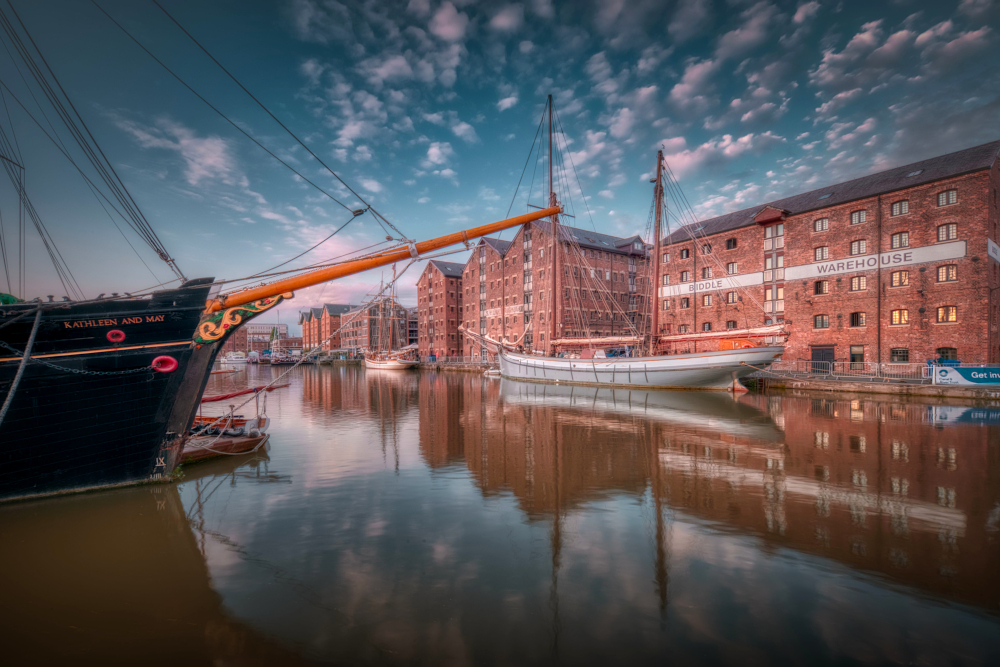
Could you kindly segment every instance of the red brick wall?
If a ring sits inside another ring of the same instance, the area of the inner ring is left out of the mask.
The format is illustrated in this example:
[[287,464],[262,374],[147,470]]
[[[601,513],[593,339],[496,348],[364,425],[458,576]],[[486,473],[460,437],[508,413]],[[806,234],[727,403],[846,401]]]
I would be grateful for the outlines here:
[[459,339],[458,328],[460,322],[462,302],[462,279],[447,276],[429,262],[417,282],[418,300],[418,350],[422,357],[432,353],[440,357],[462,355],[462,344]]
[[[937,348],[954,347],[963,362],[1000,362],[1000,310],[994,293],[1000,285],[1000,269],[986,253],[986,236],[996,239],[1000,218],[993,197],[1000,185],[1000,174],[995,164],[991,171],[982,171],[785,218],[784,222],[784,268],[813,264],[815,247],[829,247],[829,261],[850,259],[850,242],[865,239],[865,255],[890,252],[893,234],[909,232],[909,250],[937,245],[937,226],[955,222],[958,226],[957,240],[966,242],[965,258],[828,275],[829,295],[814,294],[815,277],[784,282],[784,313],[765,314],[746,298],[736,309],[725,302],[726,287],[714,293],[711,309],[702,306],[703,291],[690,296],[691,308],[680,309],[680,297],[671,298],[670,311],[660,311],[660,323],[677,333],[680,324],[687,324],[691,332],[701,331],[704,322],[711,321],[713,330],[726,328],[726,320],[736,320],[739,327],[761,325],[769,318],[786,322],[791,333],[785,352],[785,360],[809,360],[815,346],[834,346],[837,361],[849,361],[851,345],[863,347],[865,362],[889,362],[892,348],[907,348],[911,363],[937,357]],[[763,270],[763,226],[755,225],[698,239],[697,246],[710,241],[714,256],[723,264],[737,260],[740,274]],[[699,280],[707,259],[690,241],[666,246],[671,262],[660,265],[675,286],[683,269]],[[958,323],[936,323],[938,306],[958,307]],[[958,281],[938,283],[937,266],[956,264]],[[951,189],[959,191],[957,204],[937,207],[937,193]],[[896,270],[909,271],[909,286],[891,287],[891,273]],[[891,311],[907,309],[909,325],[891,326]],[[909,213],[892,217],[891,204],[903,200],[909,203]],[[866,210],[867,222],[851,226],[851,211]],[[865,277],[867,289],[851,292],[851,277]],[[814,329],[814,316],[829,315],[830,328]],[[829,231],[814,232],[813,222],[820,218],[829,218]],[[851,327],[851,313],[865,313],[865,327]],[[763,304],[764,287],[748,287],[745,291]],[[737,250],[725,251],[726,238],[737,238]],[[692,257],[681,261],[680,249],[689,248]]]

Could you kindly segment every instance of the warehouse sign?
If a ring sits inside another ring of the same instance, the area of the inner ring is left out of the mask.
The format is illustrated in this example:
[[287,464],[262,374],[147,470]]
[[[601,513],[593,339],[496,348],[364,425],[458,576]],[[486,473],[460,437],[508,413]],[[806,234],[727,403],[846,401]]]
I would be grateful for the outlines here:
[[909,265],[955,259],[964,257],[966,253],[966,241],[954,242],[902,250],[898,250],[840,260],[788,267],[784,270],[786,280],[797,280],[853,272],[893,268]]
[[729,276],[716,279],[710,279],[670,286],[660,286],[659,291],[659,298],[680,296],[703,291],[717,291],[759,285],[763,284],[763,273],[758,272],[749,274]]
[[987,249],[988,255],[996,261],[1000,262],[1000,247],[995,242],[990,239],[987,239]]
[[934,385],[1000,385],[1000,368],[978,367],[932,367]]

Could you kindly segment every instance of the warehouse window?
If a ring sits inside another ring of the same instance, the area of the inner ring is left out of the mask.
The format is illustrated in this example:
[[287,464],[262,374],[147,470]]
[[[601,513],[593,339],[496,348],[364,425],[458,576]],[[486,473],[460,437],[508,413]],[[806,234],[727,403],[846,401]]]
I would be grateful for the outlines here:
[[689,329],[688,325],[684,324],[680,324],[678,328],[678,332],[681,333],[688,333]]
[[850,255],[860,255],[866,252],[866,239],[859,239],[851,242],[850,249]]
[[903,215],[908,213],[908,200],[901,200],[903,201],[896,202],[891,205],[891,215],[894,216]]
[[937,278],[938,282],[942,282],[957,281],[957,265],[945,265],[937,268]]
[[682,298],[681,299],[681,303],[680,308],[685,309],[690,308],[690,299],[686,297]]
[[939,358],[945,360],[958,361],[957,348],[944,347],[942,348],[937,348],[936,352]]
[[701,273],[702,279],[711,279],[713,276],[712,267],[704,267]]
[[950,223],[948,224],[938,226],[937,231],[937,239],[939,242],[953,240],[957,238],[957,223]]
[[820,295],[829,293],[829,280],[821,280],[819,281],[815,281],[814,286],[814,294]]
[[670,309],[670,301],[671,300],[667,299],[662,302],[662,310],[666,310],[665,311]]
[[890,278],[892,287],[897,287],[908,286],[908,271],[898,271],[892,272]]
[[850,214],[850,224],[854,225],[859,224],[866,222],[866,210],[858,210],[860,211],[855,211]]
[[702,330],[707,332],[712,330],[712,324],[709,322],[704,322],[702,326]]
[[681,259],[685,259],[689,258],[690,254],[690,250],[685,248],[686,249],[681,249],[680,253],[680,257]]
[[891,248],[893,249],[909,247],[909,239],[908,230],[891,235]]
[[939,207],[957,203],[957,190],[953,189],[938,194],[937,199],[937,204]]
[[822,218],[814,221],[814,232],[818,232],[827,231],[829,228],[829,222],[828,218]]
[[680,275],[680,280],[682,283],[691,282],[690,271],[682,271]]
[[957,322],[957,306],[948,306],[937,307],[937,322],[942,323]]
[[701,246],[701,251],[703,255],[711,254],[712,252],[712,248],[711,244],[705,244]]
[[734,290],[726,293],[726,303],[733,304],[737,303],[737,294]]
[[828,259],[829,255],[829,248],[825,246],[814,248],[814,261],[822,261]]
[[890,363],[909,363],[909,350],[906,348],[892,348],[890,351]]
[[710,294],[708,295],[704,295],[702,300],[703,306],[711,306],[712,304],[712,295]]
[[734,275],[738,273],[738,266],[736,262],[731,262],[727,264],[727,274]]
[[866,290],[866,276],[856,276],[851,278],[851,291],[862,291]]
[[891,311],[891,325],[904,325],[908,324],[908,310],[904,309],[899,309]]
[[829,316],[825,314],[814,315],[814,328],[818,329],[822,329],[829,328]]
[[856,312],[850,314],[850,327],[862,327],[866,326],[866,314],[863,312]]
[[729,250],[736,249],[738,244],[737,239],[735,238],[731,238],[726,240],[726,249]]
[[662,285],[667,286],[670,284],[670,278],[669,274],[665,274],[661,276],[662,284]]

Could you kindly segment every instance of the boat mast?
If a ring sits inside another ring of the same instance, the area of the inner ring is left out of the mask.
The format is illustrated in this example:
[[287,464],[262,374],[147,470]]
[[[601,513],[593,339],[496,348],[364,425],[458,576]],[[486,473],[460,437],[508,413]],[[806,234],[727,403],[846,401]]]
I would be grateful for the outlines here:
[[660,306],[658,293],[660,284],[661,227],[662,221],[663,196],[662,175],[663,153],[660,149],[657,154],[657,163],[654,192],[655,209],[654,218],[654,244],[653,255],[651,259],[654,267],[653,274],[650,345],[649,350],[649,356],[654,356],[658,350],[659,326],[659,310]]
[[561,212],[558,207],[539,210],[515,217],[450,234],[425,241],[412,243],[362,258],[320,268],[294,277],[247,289],[211,300],[206,303],[206,315],[225,309],[250,303],[261,299],[277,297],[297,289],[301,289],[397,262],[413,259],[423,254],[547,217]]
[[[559,295],[557,283],[558,269],[559,229],[558,212],[551,215],[551,224],[553,244],[551,268],[551,293],[550,302],[552,306],[552,313],[550,319],[550,346],[552,354],[556,352],[554,342],[557,337],[557,313],[561,312],[559,305]],[[553,109],[552,96],[551,93],[548,97],[548,133],[549,155],[549,208],[557,207],[557,201],[553,186]]]
[[390,307],[389,334],[388,353],[392,352],[394,341],[394,328],[393,326],[395,318],[395,295],[396,273],[396,268],[394,263],[393,268],[393,282],[390,296],[389,309]]

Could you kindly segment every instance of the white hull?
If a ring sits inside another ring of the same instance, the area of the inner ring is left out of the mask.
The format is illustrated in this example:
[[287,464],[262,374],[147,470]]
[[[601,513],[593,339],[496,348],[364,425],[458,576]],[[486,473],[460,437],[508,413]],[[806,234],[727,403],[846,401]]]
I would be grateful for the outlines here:
[[738,380],[777,361],[783,352],[784,347],[759,347],[744,349],[652,357],[589,359],[572,359],[545,357],[518,354],[505,351],[500,352],[500,369],[503,377],[519,380],[554,383],[665,388],[731,389]]
[[392,359],[378,360],[365,358],[365,365],[367,369],[390,370],[404,370],[413,368],[418,365],[419,361]]

